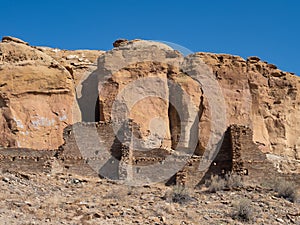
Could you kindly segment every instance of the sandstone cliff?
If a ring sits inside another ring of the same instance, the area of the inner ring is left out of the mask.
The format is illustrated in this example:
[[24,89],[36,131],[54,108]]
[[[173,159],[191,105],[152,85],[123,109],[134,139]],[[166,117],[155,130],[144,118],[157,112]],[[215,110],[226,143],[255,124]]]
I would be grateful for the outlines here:
[[[80,113],[75,98],[75,88],[81,77],[85,72],[89,73],[89,67],[97,57],[98,51],[75,51],[73,54],[55,49],[41,48],[30,47],[27,43],[15,38],[8,37],[4,37],[0,46],[0,111],[1,109],[0,125],[2,128],[0,138],[0,145],[6,147],[24,147],[36,149],[54,149],[59,147],[63,142],[62,134],[63,130],[67,125],[80,120]],[[77,71],[80,71],[79,76]]]
[[[198,60],[205,63],[207,68],[217,81],[225,101],[223,112],[226,116],[226,126],[233,124],[247,125],[253,129],[255,141],[263,152],[276,154],[289,159],[300,159],[300,133],[299,129],[300,121],[300,108],[299,104],[300,98],[300,78],[293,74],[279,70],[276,66],[262,61],[257,57],[249,57],[246,61],[241,57],[223,54],[195,53],[191,57],[193,62]],[[165,54],[167,58],[159,58],[156,54],[156,49],[152,43],[146,48],[147,43],[139,44],[135,42],[124,41],[107,54],[100,58],[98,66],[100,68],[99,75],[100,82],[99,91],[101,111],[100,119],[104,121],[110,121],[112,106],[116,97],[130,83],[145,77],[161,77],[165,82],[161,87],[156,82],[151,82],[154,92],[164,91],[163,97],[174,103],[175,99],[183,102],[176,104],[184,108],[184,116],[179,119],[171,104],[167,105],[164,101],[146,98],[138,102],[132,110],[127,108],[130,112],[128,116],[140,125],[141,138],[145,140],[151,136],[149,124],[151,118],[161,117],[166,129],[164,140],[156,140],[156,145],[163,145],[164,141],[172,139],[171,143],[165,145],[165,147],[176,147],[180,135],[185,133],[180,133],[180,129],[188,128],[185,142],[189,142],[190,137],[195,130],[191,131],[193,121],[189,121],[194,113],[192,108],[187,107],[187,100],[181,100],[183,93],[172,93],[172,88],[166,85],[167,79],[179,85],[184,92],[188,93],[197,109],[200,117],[198,136],[199,140],[198,151],[203,152],[209,141],[212,123],[212,115],[214,108],[207,96],[211,89],[204,86],[207,84],[195,82],[189,74],[183,72],[181,67],[189,60],[169,49],[161,52],[160,56]],[[155,64],[146,62],[128,65],[133,60],[144,59],[138,52],[142,50],[148,58],[161,62]],[[149,94],[147,88],[139,84],[139,92],[145,95]],[[129,103],[133,96],[123,97],[123,101]],[[114,56],[117,61],[118,66],[111,62]],[[120,65],[124,66],[119,71],[113,71]],[[168,58],[168,53],[173,56]],[[119,114],[124,113],[120,109]],[[105,77],[106,81],[101,83]]]
[[[202,154],[209,141],[209,135],[214,125],[212,116],[214,108],[207,95],[208,88],[197,82],[180,67],[189,60],[176,51],[163,45],[151,43],[150,49],[143,49],[142,41],[122,42],[114,44],[115,48],[110,52],[83,50],[70,51],[41,47],[31,47],[27,43],[15,38],[3,38],[0,48],[0,106],[1,111],[0,124],[2,128],[0,145],[26,147],[37,149],[55,149],[63,143],[62,134],[64,127],[77,121],[112,121],[112,110],[120,111],[117,117],[128,116],[139,125],[138,138],[142,140],[142,147],[156,147],[175,148],[178,144],[182,147],[189,147],[190,138],[196,135],[199,140],[196,154]],[[300,159],[299,125],[300,121],[300,78],[293,74],[281,71],[273,65],[262,61],[256,57],[251,57],[245,60],[241,57],[223,54],[195,53],[191,58],[205,63],[207,68],[217,81],[225,101],[224,115],[226,119],[226,127],[232,124],[240,124],[249,126],[253,129],[254,140],[263,152],[274,154],[290,159]],[[136,94],[150,94],[150,96],[133,101],[127,91],[132,89],[129,83],[135,83]],[[114,108],[115,99],[130,102],[131,108]],[[135,55],[156,60],[137,62],[130,59]],[[118,55],[117,70],[109,62],[110,57]],[[153,86],[140,80],[154,79]],[[188,94],[189,99],[182,93],[178,93],[176,86]],[[201,120],[198,124],[194,124],[196,116]],[[162,49],[164,58],[158,57]],[[179,119],[178,110],[182,113],[183,117]],[[186,103],[190,101],[193,107]]]
[[250,126],[253,130],[254,134],[254,140],[260,147],[263,152],[270,152],[279,155],[300,160],[300,103],[300,77],[290,73],[281,71],[274,65],[262,61],[256,57],[250,57],[246,60],[236,56],[220,54],[216,54],[198,53],[198,56],[206,63],[211,66],[223,90],[227,106],[226,111],[229,124],[242,124]]

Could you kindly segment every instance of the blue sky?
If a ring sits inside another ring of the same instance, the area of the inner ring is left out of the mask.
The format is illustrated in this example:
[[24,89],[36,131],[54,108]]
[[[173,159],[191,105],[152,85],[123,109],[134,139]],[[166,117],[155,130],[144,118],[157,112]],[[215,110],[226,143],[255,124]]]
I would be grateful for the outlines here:
[[299,61],[300,49],[300,1],[294,0],[285,1],[275,0],[271,1],[255,0],[250,1],[240,0],[173,1],[165,0],[138,1],[132,0],[125,1],[67,0],[34,0],[30,1],[18,0],[1,0],[0,17],[0,36],[10,35],[21,38],[33,45],[39,45],[55,47],[66,49],[96,49],[107,50],[112,48],[112,42],[119,38],[133,39],[137,38],[168,41],[181,45],[193,51],[204,51],[239,55],[245,58],[254,55],[276,65],[283,70],[293,72],[300,75],[300,65]]

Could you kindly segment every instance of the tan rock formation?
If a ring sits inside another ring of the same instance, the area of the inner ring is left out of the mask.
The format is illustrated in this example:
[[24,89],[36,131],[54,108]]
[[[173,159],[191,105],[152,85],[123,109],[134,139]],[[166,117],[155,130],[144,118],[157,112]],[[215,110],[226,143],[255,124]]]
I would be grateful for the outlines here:
[[96,50],[62,50],[55,48],[55,49],[47,47],[36,47],[40,50],[52,57],[70,72],[76,89],[77,104],[80,109],[81,113],[79,121],[92,122],[100,120],[95,117],[96,112],[99,107],[97,103],[98,95],[97,86],[98,88],[97,65],[97,61],[98,57],[104,53],[104,51]]
[[[180,64],[184,58],[176,51],[165,45],[146,41],[131,41],[121,45],[109,52],[99,58],[98,71],[100,81],[99,85],[100,119],[105,122],[126,119],[132,119],[139,127],[139,143],[136,147],[159,148],[157,147],[171,148],[175,148],[180,141],[179,147],[189,148],[191,131],[198,113],[201,102],[202,91],[200,85],[180,70]],[[173,138],[173,144],[170,143]]]
[[100,55],[104,53],[104,51],[96,50],[63,50],[55,48],[43,47],[35,47],[53,58],[68,70],[71,74],[74,80],[76,86],[80,86],[82,81],[86,79],[93,71],[97,69],[97,60]]
[[[139,125],[141,137],[145,141],[143,147],[160,147],[162,144],[165,147],[170,147],[170,135],[168,109],[168,92],[167,78],[168,66],[150,62],[143,62],[128,66],[113,74],[112,79],[103,85],[99,95],[101,113],[100,118],[104,121],[108,122],[117,118],[122,117],[130,118]],[[127,105],[125,110],[121,110],[118,105],[118,99],[123,100]],[[140,94],[142,98],[134,98]],[[119,108],[114,110],[114,106]],[[134,86],[129,84],[133,82]]]
[[290,73],[281,71],[275,66],[262,61],[257,57],[249,57],[247,61],[240,57],[222,54],[218,54],[198,53],[198,56],[206,63],[212,67],[217,78],[223,90],[227,105],[226,112],[228,120],[228,124],[244,124],[252,127],[254,134],[254,141],[260,145],[261,150],[294,159],[299,159],[300,151],[300,107],[299,103],[300,99],[300,78]]
[[18,38],[9,36],[4,36],[2,39],[3,44],[5,42],[13,42],[23,44],[28,45],[30,44]]
[[[196,122],[191,119],[197,116],[194,114],[199,114],[199,120],[203,114],[204,110],[205,98],[202,90],[201,85],[192,78],[179,70],[169,73],[168,79],[175,83],[178,87],[174,87],[170,89],[169,121],[170,127],[170,132],[172,136],[172,148],[174,149],[182,147],[188,147],[189,144],[180,143],[180,137],[181,135],[185,136],[184,140],[188,142],[190,139],[190,131],[194,129],[194,132],[198,130],[198,124],[193,124]],[[196,154],[203,154],[204,148],[202,145],[201,151],[198,146]],[[192,104],[188,104],[186,97],[190,97],[190,99]],[[181,110],[182,117],[180,119],[178,111]],[[203,145],[207,144],[207,139],[205,144],[202,135]],[[199,134],[197,138],[200,138]],[[175,103],[176,107],[173,106]],[[192,127],[195,126],[195,128]]]
[[1,129],[0,142],[2,146],[15,146],[16,144],[15,137],[14,139],[14,134],[17,130],[16,122],[13,120],[12,113],[10,107],[10,102],[8,98],[4,93],[0,93],[0,119]]
[[[200,60],[206,64],[218,81],[226,106],[223,110],[226,117],[226,125],[237,124],[250,126],[254,132],[254,140],[264,152],[268,152],[294,159],[299,159],[300,151],[299,143],[300,109],[299,104],[300,96],[299,92],[300,78],[290,73],[280,71],[274,65],[263,62],[257,57],[251,57],[247,60],[237,56],[223,54],[195,53],[192,60]],[[99,67],[103,66],[110,71],[110,80],[107,71],[99,71],[100,79],[105,77],[106,81],[105,87],[100,95],[101,120],[110,122],[113,103],[120,91],[142,77],[154,76],[173,81],[191,96],[192,100],[198,108],[200,117],[199,130],[199,143],[198,150],[203,153],[209,141],[212,130],[212,117],[213,109],[210,101],[207,97],[209,88],[201,87],[192,79],[188,75],[181,72],[182,60],[180,56],[174,57],[172,63],[177,65],[176,69],[171,69],[165,66],[155,67],[149,62],[130,65],[125,65],[129,60],[146,57],[151,61],[151,53],[155,48],[153,44],[146,48],[140,42],[135,45],[135,55],[129,50],[132,46],[132,42],[126,42],[114,49],[106,58],[115,57],[117,66],[106,63],[110,60],[99,60]],[[156,102],[149,99],[144,99],[130,111],[130,115],[140,126],[142,138],[149,136],[151,132],[148,128],[151,119],[158,115],[162,116],[164,123],[172,124],[168,132],[172,137],[173,142],[170,146],[175,147],[180,136],[179,131],[185,121],[181,120],[181,124],[170,106],[167,113],[168,104],[160,102]],[[163,89],[166,97],[172,100],[169,88]],[[182,100],[181,104],[188,114],[193,111],[187,108]],[[157,57],[152,61],[165,62],[165,59]],[[145,57],[138,54],[142,49]],[[119,109],[120,114],[127,109]],[[154,93],[159,89],[153,86]],[[130,52],[122,55],[121,52]],[[175,97],[180,99],[180,94]],[[184,140],[189,141],[187,136]],[[215,136],[220,134],[211,134]]]
[[29,46],[24,42],[11,38],[3,38],[4,42],[0,43],[0,83],[1,105],[1,127],[4,127],[1,131],[0,145],[9,146],[26,147],[36,149],[55,149],[63,143],[62,134],[64,127],[73,122],[73,109],[75,97],[73,80],[71,75],[67,70],[51,57],[41,51]]
[[[223,98],[226,105],[223,112],[218,111],[217,115],[224,114],[227,126],[234,124],[248,125],[253,129],[255,142],[260,145],[261,150],[290,159],[300,159],[300,104],[300,80],[298,76],[278,70],[274,65],[263,62],[257,57],[251,57],[246,60],[240,57],[222,54],[198,53],[186,58],[166,45],[139,40],[129,41],[122,40],[114,43],[114,49],[103,55],[104,51],[90,50],[78,50],[72,51],[55,49],[44,47],[31,47],[24,41],[11,37],[4,37],[0,47],[0,124],[2,128],[0,139],[0,145],[27,147],[39,149],[53,149],[62,144],[62,131],[65,126],[76,121],[91,121],[100,120],[108,122],[117,119],[131,118],[138,125],[143,147],[189,147],[190,135],[196,133],[199,137],[198,151],[202,155],[209,142],[215,120],[212,116],[215,110],[212,106],[209,89],[214,90],[213,86],[206,87],[203,83],[197,83],[187,71],[183,72],[181,67],[197,60],[204,62],[207,68],[217,81],[222,96],[216,102]],[[169,83],[173,83],[182,89],[182,94],[173,89]],[[200,124],[193,124],[197,113],[200,117]],[[185,117],[178,119],[178,107]],[[202,79],[210,79],[203,72]],[[177,109],[173,108],[172,102],[177,104]],[[211,136],[222,135],[219,131]],[[191,97],[187,100],[183,93]],[[188,100],[194,107],[187,105]],[[78,106],[81,110],[81,118]],[[72,118],[76,114],[76,119]]]

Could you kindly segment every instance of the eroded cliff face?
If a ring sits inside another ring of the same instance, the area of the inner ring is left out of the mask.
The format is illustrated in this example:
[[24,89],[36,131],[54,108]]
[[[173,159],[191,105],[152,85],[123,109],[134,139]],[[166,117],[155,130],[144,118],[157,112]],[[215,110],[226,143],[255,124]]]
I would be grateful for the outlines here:
[[[221,89],[225,104],[224,113],[226,117],[226,125],[235,124],[250,126],[254,133],[254,140],[263,152],[277,154],[292,159],[300,159],[300,141],[299,137],[300,109],[299,103],[300,97],[299,91],[300,79],[293,74],[281,71],[275,66],[262,61],[256,57],[251,57],[245,60],[241,57],[223,54],[195,53],[192,60],[199,59],[207,65]],[[101,120],[110,121],[112,106],[118,94],[130,83],[142,78],[150,76],[158,77],[172,81],[181,87],[182,92],[187,92],[197,109],[200,117],[198,128],[199,143],[197,150],[200,155],[204,152],[211,134],[212,118],[213,109],[207,97],[208,92],[204,91],[203,83],[198,83],[187,74],[183,72],[181,68],[186,59],[181,56],[173,56],[173,61],[167,65],[146,63],[133,64],[111,74],[110,79],[106,78],[105,89],[100,95]],[[175,108],[157,99],[144,99],[136,104],[130,112],[130,117],[141,127],[141,138],[146,139],[151,133],[149,126],[151,118],[162,117],[164,124],[170,124],[166,128],[166,140],[171,134],[171,143],[165,146],[175,148],[178,143],[179,137],[186,134],[181,129],[188,128],[185,139],[188,143],[189,136],[196,130],[191,131],[192,121],[188,120],[195,112],[187,107],[187,100],[182,98],[183,94],[179,92],[174,93],[166,84],[161,87],[153,85],[154,92],[163,91],[170,102],[181,101],[180,105],[185,111],[185,117],[179,118]],[[132,54],[122,53],[132,47],[135,43],[124,41],[109,53],[111,58],[115,54],[122,65],[123,57],[132,58]],[[144,51],[146,55],[153,50],[153,46]],[[100,61],[100,66],[107,66],[107,61]],[[139,51],[139,47],[134,47],[135,51]],[[176,65],[176,69],[169,64]],[[100,73],[100,78],[104,75]]]
[[10,102],[6,94],[2,93],[0,95],[0,111],[1,115],[0,117],[1,131],[0,142],[2,146],[14,146],[16,145],[16,141],[14,137],[14,134],[17,130],[17,125],[15,121],[12,116],[12,113],[10,107]]
[[75,86],[79,87],[82,81],[86,79],[92,73],[97,69],[97,61],[98,57],[104,53],[104,51],[96,50],[63,50],[55,48],[43,47],[37,47],[37,49],[41,51],[50,56],[69,71],[72,76]]
[[[57,50],[53,50],[40,48],[31,47],[27,43],[15,38],[8,37],[4,37],[0,46],[0,106],[1,114],[0,123],[1,129],[0,146],[9,147],[21,147],[37,149],[55,149],[63,144],[62,132],[66,126],[75,122],[80,121],[80,112],[77,105],[75,97],[75,89],[77,82],[82,77],[78,76],[74,80],[74,73],[71,72],[72,68],[68,68],[62,61],[66,61],[68,57],[74,59],[79,59],[79,58],[61,55],[59,62],[53,57],[58,55]],[[77,64],[73,64],[74,70],[81,70]],[[93,54],[89,59],[94,60]],[[52,58],[50,53],[53,53]]]
[[[209,141],[212,130],[212,119],[213,109],[203,83],[199,83],[181,68],[187,60],[178,52],[168,47],[151,43],[145,47],[145,41],[122,41],[115,44],[115,48],[104,56],[104,51],[79,50],[71,51],[40,47],[32,47],[21,40],[13,38],[4,38],[0,46],[0,123],[1,127],[0,146],[14,146],[41,149],[55,149],[63,143],[62,133],[66,126],[78,121],[113,121],[112,114],[118,119],[127,117],[133,120],[138,126],[137,138],[142,140],[142,147],[188,148],[192,137],[196,135],[199,140],[196,154],[203,154]],[[273,65],[262,61],[255,56],[245,60],[241,57],[222,54],[194,53],[193,60],[202,60],[213,75],[221,89],[221,94],[225,101],[224,115],[226,116],[226,126],[233,124],[247,125],[253,129],[254,139],[262,151],[286,157],[290,159],[300,159],[300,93],[300,78],[290,73],[282,72]],[[127,101],[130,107],[119,104],[113,105],[117,101]],[[148,60],[135,61],[136,56]],[[109,63],[116,55],[117,61]],[[145,99],[135,97],[148,95]],[[194,120],[198,114],[199,124]],[[134,95],[129,95],[134,86]],[[132,44],[136,47],[130,50]]]
[[[170,134],[168,110],[169,105],[168,104],[169,93],[168,89],[167,80],[168,66],[150,62],[144,62],[130,65],[113,74],[113,75],[110,81],[105,83],[104,86],[99,95],[100,106],[101,110],[100,118],[107,122],[116,119],[111,116],[120,117],[127,117],[133,119],[135,123],[139,124],[140,137],[149,140],[147,145],[143,146],[153,148],[162,145],[170,147]],[[113,104],[118,104],[116,100],[118,94],[122,95],[124,93],[122,97],[127,102],[134,101],[127,105],[125,111],[119,109],[120,106],[117,106],[119,111],[112,115]],[[146,94],[141,98],[135,98],[135,96],[127,96],[126,91],[128,92],[137,90],[138,88],[139,93]],[[155,82],[147,81],[147,78],[159,78]],[[155,139],[160,139],[158,146],[152,142],[158,141]],[[137,84],[130,88],[128,87],[132,82]],[[146,92],[152,90],[152,94]],[[163,98],[156,97],[157,95]],[[150,142],[154,144],[153,146]]]
[[241,124],[250,126],[253,130],[254,136],[254,140],[260,147],[263,152],[268,152],[294,159],[300,159],[300,103],[300,78],[293,74],[279,70],[276,66],[262,61],[256,57],[250,57],[246,60],[236,56],[220,54],[216,54],[198,53],[198,56],[206,63],[211,66],[222,87],[227,106],[226,111],[228,124]]
[[197,137],[198,124],[195,124],[195,120],[199,112],[202,102],[202,94],[201,85],[185,73],[180,68],[184,58],[180,53],[165,45],[153,42],[134,40],[136,41],[115,44],[116,48],[111,51],[106,53],[99,58],[98,63],[99,91],[100,120],[106,122],[115,121],[119,123],[122,120],[130,119],[137,124],[139,134],[133,142],[136,148],[164,148],[168,149],[183,148],[192,148],[190,141],[192,132]]

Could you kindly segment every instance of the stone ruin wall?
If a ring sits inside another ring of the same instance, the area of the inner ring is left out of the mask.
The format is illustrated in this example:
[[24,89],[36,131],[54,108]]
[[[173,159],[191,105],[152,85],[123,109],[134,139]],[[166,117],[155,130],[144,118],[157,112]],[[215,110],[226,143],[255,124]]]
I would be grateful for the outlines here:
[[[51,161],[57,160],[64,171],[86,176],[98,176],[99,171],[105,177],[115,180],[126,179],[133,174],[138,175],[138,170],[141,170],[145,166],[157,163],[162,163],[169,153],[164,149],[155,149],[148,151],[142,151],[134,150],[130,148],[132,126],[127,128],[128,133],[124,134],[118,135],[122,140],[118,140],[113,131],[113,127],[111,123],[98,122],[96,123],[78,123],[68,126],[64,131],[64,136],[65,142],[59,149],[51,151],[47,150],[41,151],[26,149],[0,149],[0,165],[2,169],[13,169],[25,171],[40,172],[49,172],[51,169]],[[267,177],[276,176],[282,176],[276,170],[271,162],[268,161],[265,155],[252,140],[253,132],[249,127],[240,125],[231,125],[224,134],[224,139],[219,152],[207,170],[199,170],[199,165],[203,157],[195,155],[189,158],[182,157],[181,159],[186,161],[185,166],[170,179],[165,181],[168,184],[180,184],[188,186],[196,186],[202,183],[213,174],[223,175],[229,171],[243,174],[245,179],[254,180],[263,180]],[[103,150],[107,151],[112,156],[109,158],[102,158],[97,154]],[[90,165],[96,164],[101,162],[104,166],[97,171],[92,169]],[[134,165],[135,171],[128,170],[128,165]]]
[[271,179],[280,177],[293,180],[297,177],[296,181],[300,184],[300,174],[292,174],[294,175],[279,173],[271,162],[267,160],[266,156],[253,141],[253,132],[250,127],[235,124],[228,127],[227,131],[225,132],[223,141],[219,151],[215,158],[208,169],[204,171],[199,169],[199,165],[202,158],[200,157],[194,156],[189,160],[184,168],[175,175],[175,183],[182,184],[189,186],[195,186],[202,184],[214,174],[222,176],[229,172],[240,174],[245,181],[254,181],[262,183],[266,181],[266,179]]
[[57,152],[56,151],[48,150],[36,150],[21,148],[3,148],[5,149],[0,149],[0,167],[3,171],[6,170],[24,171],[24,172],[28,171],[33,172],[49,172],[51,169],[51,161],[54,159]]
[[[68,126],[64,131],[64,137],[65,143],[58,149],[58,158],[64,164],[65,170],[71,172],[82,175],[87,175],[98,176],[98,171],[93,170],[90,165],[98,164],[102,164],[104,160],[108,161],[105,164],[107,172],[101,172],[107,175],[110,179],[119,179],[119,162],[122,156],[121,153],[124,146],[120,143],[125,141],[125,137],[123,136],[121,141],[117,139],[111,123],[99,122],[95,123],[91,122],[89,123],[78,123]],[[112,156],[109,158],[103,158],[100,153],[104,151],[108,152]],[[112,173],[112,177],[107,173]]]

